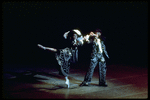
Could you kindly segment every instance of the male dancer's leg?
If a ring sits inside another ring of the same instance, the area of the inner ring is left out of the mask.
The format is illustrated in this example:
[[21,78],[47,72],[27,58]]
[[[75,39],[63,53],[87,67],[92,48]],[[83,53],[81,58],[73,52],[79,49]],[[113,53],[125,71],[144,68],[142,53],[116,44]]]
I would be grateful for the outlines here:
[[106,66],[106,62],[99,62],[99,85],[107,86],[106,81],[105,77],[106,79],[106,73],[107,69]]
[[90,64],[90,65],[88,70],[85,76],[84,80],[80,86],[87,85],[88,85],[92,82],[91,81],[93,74],[95,68],[98,62],[97,60],[95,61],[94,62],[92,58]]

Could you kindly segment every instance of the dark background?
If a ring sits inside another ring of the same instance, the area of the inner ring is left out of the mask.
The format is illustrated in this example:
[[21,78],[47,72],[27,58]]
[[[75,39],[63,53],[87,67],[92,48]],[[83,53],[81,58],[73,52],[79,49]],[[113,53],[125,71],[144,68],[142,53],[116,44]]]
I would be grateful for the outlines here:
[[[148,2],[71,2],[3,2],[2,7],[2,22],[3,27],[2,29],[3,33],[2,38],[3,46],[2,44],[3,53],[2,51],[3,57],[3,64],[24,64],[22,65],[31,64],[56,64],[54,54],[48,51],[45,51],[36,46],[38,43],[49,47],[60,48],[63,44],[63,34],[67,31],[74,28],[78,28],[82,33],[84,35],[98,28],[102,30],[103,34],[106,38],[105,45],[110,58],[111,59],[106,59],[108,65],[115,64],[123,64],[140,66],[145,67],[143,66],[148,66]],[[85,57],[81,57],[79,59],[83,58]]]

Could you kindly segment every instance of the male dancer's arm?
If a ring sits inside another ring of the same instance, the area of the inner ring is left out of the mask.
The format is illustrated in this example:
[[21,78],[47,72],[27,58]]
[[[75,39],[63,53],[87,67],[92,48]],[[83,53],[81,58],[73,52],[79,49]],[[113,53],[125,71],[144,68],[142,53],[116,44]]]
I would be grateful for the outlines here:
[[103,41],[102,43],[102,47],[105,54],[108,58],[109,58],[108,54],[106,50],[106,47]]

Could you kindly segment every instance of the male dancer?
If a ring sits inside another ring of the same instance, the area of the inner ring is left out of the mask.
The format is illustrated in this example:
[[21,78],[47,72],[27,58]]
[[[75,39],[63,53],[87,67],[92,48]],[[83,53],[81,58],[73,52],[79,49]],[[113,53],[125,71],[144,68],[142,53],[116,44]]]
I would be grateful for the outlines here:
[[91,59],[89,68],[85,76],[84,81],[79,85],[82,86],[86,86],[90,85],[94,70],[98,63],[99,65],[99,86],[107,86],[107,84],[105,80],[106,74],[106,63],[103,55],[103,51],[109,59],[109,57],[107,53],[106,48],[104,44],[99,37],[101,36],[101,30],[96,30],[96,34],[95,34],[92,32],[89,33],[91,34],[86,36],[86,41],[90,44],[92,48]]

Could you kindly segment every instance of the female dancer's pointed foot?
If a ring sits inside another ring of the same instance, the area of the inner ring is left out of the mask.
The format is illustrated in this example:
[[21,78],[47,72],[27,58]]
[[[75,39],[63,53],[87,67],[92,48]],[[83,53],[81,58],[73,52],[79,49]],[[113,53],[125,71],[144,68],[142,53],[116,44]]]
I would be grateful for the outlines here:
[[68,77],[65,77],[66,81],[65,84],[67,84],[68,89],[70,86],[69,85],[69,81]]

